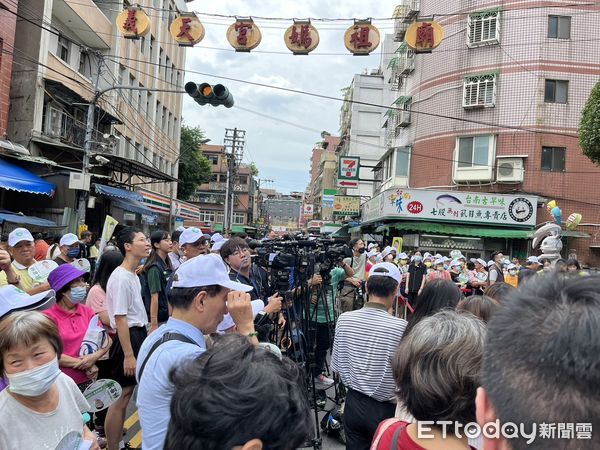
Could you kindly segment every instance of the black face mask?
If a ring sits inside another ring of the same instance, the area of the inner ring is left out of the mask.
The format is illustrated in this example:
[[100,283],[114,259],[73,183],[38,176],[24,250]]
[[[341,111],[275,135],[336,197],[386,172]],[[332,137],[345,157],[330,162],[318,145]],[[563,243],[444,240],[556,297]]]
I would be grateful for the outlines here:
[[360,254],[366,253],[365,252],[366,250],[363,246],[362,248],[355,250]]

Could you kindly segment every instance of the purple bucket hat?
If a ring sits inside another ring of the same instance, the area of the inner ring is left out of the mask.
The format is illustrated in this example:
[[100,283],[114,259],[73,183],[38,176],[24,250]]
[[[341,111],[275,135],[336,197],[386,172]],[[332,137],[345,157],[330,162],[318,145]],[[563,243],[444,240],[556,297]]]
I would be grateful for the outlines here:
[[48,277],[48,282],[53,290],[57,292],[59,291],[71,282],[77,279],[86,275],[86,272],[77,269],[70,264],[63,264],[51,272]]

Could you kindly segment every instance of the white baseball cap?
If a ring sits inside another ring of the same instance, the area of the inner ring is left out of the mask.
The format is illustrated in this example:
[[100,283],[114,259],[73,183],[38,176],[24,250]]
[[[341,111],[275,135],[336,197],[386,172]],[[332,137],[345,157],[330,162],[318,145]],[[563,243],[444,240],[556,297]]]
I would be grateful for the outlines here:
[[17,228],[9,234],[8,243],[9,247],[15,247],[19,242],[24,241],[34,242],[33,236],[28,229],[22,228]]
[[487,263],[485,262],[486,261],[480,258],[476,258],[478,259],[473,259],[472,262],[476,262],[480,264],[485,267],[487,266]]
[[181,234],[179,238],[179,244],[182,246],[188,244],[194,243],[202,238],[206,239],[204,235],[200,229],[196,227],[187,227]]
[[384,249],[381,253],[381,255],[382,259],[389,255],[393,250],[394,249],[390,246],[388,246],[384,248]]
[[72,233],[68,233],[64,235],[60,238],[59,245],[62,246],[69,246],[74,244],[79,241],[78,237],[74,234]]
[[370,243],[369,243],[367,248],[369,251],[373,248],[378,246],[378,244],[374,242]]
[[[374,265],[371,269],[369,273],[369,277],[376,276],[386,276],[390,277],[394,279],[399,283],[401,283],[401,275],[398,267],[394,264],[387,262],[383,262]],[[376,271],[379,269],[385,269],[385,271]]]
[[369,258],[373,256],[377,256],[379,252],[378,252],[375,250],[371,250],[367,252],[367,257]]
[[223,245],[227,242],[227,239],[222,239],[222,240],[215,242],[211,248],[211,252],[216,253],[218,253]]
[[403,252],[399,254],[398,257],[399,260],[404,260],[408,259],[408,255],[404,252]]
[[172,288],[186,288],[215,285],[219,285],[232,290],[246,292],[251,291],[254,287],[230,280],[226,266],[222,259],[217,254],[208,254],[193,258],[184,262],[177,270],[173,276]]
[[516,265],[512,263],[510,263],[509,265],[508,263],[507,270],[509,270],[516,269]]
[[460,265],[460,261],[457,259],[455,259],[451,261],[450,266],[451,267],[461,266]]
[[224,240],[224,237],[219,233],[214,233],[211,238],[211,242],[216,243]]
[[439,258],[434,261],[434,265],[442,265],[446,262],[443,258]]
[[[217,332],[223,332],[229,329],[235,325],[234,321],[228,312],[224,317],[222,322],[217,326]],[[264,310],[265,306],[263,300],[258,299],[251,301],[253,318],[255,318],[260,311]]]
[[527,258],[527,263],[535,263],[539,264],[539,258],[536,256],[531,256]]
[[0,320],[12,312],[35,310],[44,310],[52,307],[55,303],[55,291],[51,290],[45,291],[34,295],[30,295],[13,285],[6,285],[0,289]]

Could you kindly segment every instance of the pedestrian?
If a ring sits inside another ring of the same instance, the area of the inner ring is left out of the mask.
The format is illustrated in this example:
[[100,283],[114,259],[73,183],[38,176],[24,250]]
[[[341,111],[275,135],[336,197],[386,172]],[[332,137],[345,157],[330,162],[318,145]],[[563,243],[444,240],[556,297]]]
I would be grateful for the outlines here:
[[414,307],[416,298],[422,291],[425,284],[426,267],[423,263],[423,257],[419,254],[415,254],[409,267],[407,272],[406,283],[406,291],[409,304]]
[[11,314],[0,322],[0,371],[7,380],[9,386],[0,393],[0,446],[2,450],[47,449],[60,448],[59,444],[70,432],[88,442],[90,450],[99,450],[96,437],[84,423],[83,414],[91,408],[73,380],[60,371],[58,362],[63,350],[63,345],[55,322],[38,311],[19,311]]
[[340,313],[353,310],[362,307],[364,301],[363,284],[366,279],[366,267],[367,259],[365,243],[362,239],[352,239],[348,244],[352,252],[352,256],[344,258],[344,262],[353,269],[354,275],[344,280],[339,297]]
[[435,260],[433,268],[435,269],[431,272],[426,275],[426,284],[431,282],[435,280],[451,280],[450,274],[445,268],[444,263],[444,259],[440,258]]
[[159,325],[167,321],[169,316],[169,309],[166,292],[168,280],[172,273],[171,261],[168,255],[172,248],[172,243],[171,238],[168,232],[163,230],[159,230],[153,232],[150,236],[150,243],[152,247],[150,255],[147,259],[140,273],[143,281],[142,288],[144,292],[144,301],[147,314],[150,321],[149,333],[155,332]]
[[12,262],[6,260],[0,266],[1,271],[0,276],[0,287],[9,284],[13,285],[32,295],[47,291],[51,288],[47,282],[39,283],[34,282],[33,278],[29,274],[28,269],[37,262],[34,258],[35,251],[34,244],[34,239],[30,232],[24,228],[17,228],[9,234],[8,240],[9,252],[13,259]]
[[395,397],[391,363],[392,357],[403,336],[407,324],[405,320],[393,316],[389,312],[397,299],[401,278],[398,268],[393,263],[378,263],[372,268],[366,283],[368,301],[361,309],[341,314],[336,325],[334,344],[331,361],[332,370],[338,374],[347,389],[347,394],[344,409],[344,426],[348,450],[368,450],[379,423],[386,418],[393,417],[396,407],[393,401]]
[[175,271],[180,266],[183,261],[183,250],[180,248],[179,241],[182,231],[176,230],[171,234],[172,248],[168,255],[171,263],[172,270]]
[[492,264],[488,266],[488,286],[491,286],[495,283],[500,282],[504,282],[504,276],[502,266],[504,258],[502,253],[498,251],[491,253],[492,261],[491,259]]
[[413,328],[423,319],[432,315],[443,309],[454,309],[463,296],[457,285],[448,280],[441,280],[435,280],[427,284],[416,301],[413,314],[409,318],[405,333],[407,336]]
[[36,261],[40,261],[45,260],[49,247],[48,243],[44,239],[42,233],[36,233],[34,237],[34,243],[35,251],[34,258]]
[[518,271],[516,266],[513,262],[507,266],[507,272],[505,276],[504,275],[505,281],[506,283],[514,287],[518,287]]
[[117,237],[117,245],[124,257],[123,263],[114,270],[107,283],[107,304],[111,327],[117,331],[110,353],[111,374],[110,378],[118,382],[122,388],[122,395],[108,410],[105,423],[105,431],[109,450],[119,450],[125,447],[121,440],[126,411],[136,383],[135,372],[138,352],[147,334],[147,328],[148,320],[141,294],[141,284],[136,272],[142,258],[148,257],[150,250],[150,244],[144,233],[134,228],[126,227],[120,231]]
[[60,253],[60,240],[62,236],[60,235],[55,235],[52,239],[52,245],[49,246],[45,259],[50,260],[54,260]]
[[[470,444],[462,426],[476,421],[474,405],[478,384],[486,331],[485,325],[472,315],[462,315],[448,309],[424,319],[400,343],[393,359],[393,371],[399,403],[404,404],[408,412],[414,419],[412,423],[396,418],[386,420],[379,425],[371,450],[384,450],[465,449],[476,450]],[[423,432],[419,423],[424,421],[430,421]],[[441,423],[447,424],[442,428]]]
[[187,227],[181,234],[179,238],[179,245],[185,256],[186,260],[202,255],[205,255],[209,253],[208,241],[206,237],[199,228],[193,227]]
[[520,270],[518,275],[519,285],[523,284],[524,281],[537,274],[541,266],[541,265],[537,256],[529,256],[526,261],[526,266]]
[[60,238],[59,244],[60,254],[53,260],[59,265],[68,264],[72,263],[75,259],[79,258],[81,253],[81,246],[78,238],[75,234],[71,233],[67,233]]
[[111,341],[97,315],[92,309],[84,305],[87,291],[84,279],[85,273],[66,263],[52,271],[48,278],[51,287],[56,293],[56,305],[43,312],[54,321],[58,329],[63,345],[63,352],[59,359],[59,365],[63,373],[72,378],[82,392],[97,378],[98,372],[97,361],[108,355]]
[[146,339],[139,352],[136,374],[139,385],[137,396],[137,403],[143,435],[142,446],[144,450],[158,450],[163,448],[170,417],[170,406],[173,387],[169,377],[171,371],[205,352],[207,347],[203,335],[214,333],[228,310],[237,328],[237,332],[249,338],[252,342],[257,343],[249,295],[245,294],[251,287],[230,280],[225,265],[218,255],[209,255],[199,258],[193,258],[180,266],[169,297],[173,312],[167,323]]

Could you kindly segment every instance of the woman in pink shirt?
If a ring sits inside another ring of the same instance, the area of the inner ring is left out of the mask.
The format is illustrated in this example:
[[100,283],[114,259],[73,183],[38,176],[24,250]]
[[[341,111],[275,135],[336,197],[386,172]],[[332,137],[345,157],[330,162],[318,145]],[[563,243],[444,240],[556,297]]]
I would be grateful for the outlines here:
[[437,259],[434,264],[434,270],[426,275],[426,281],[427,283],[437,279],[451,280],[451,276],[449,272],[444,268],[444,259]]
[[69,264],[63,264],[50,273],[48,280],[49,284],[56,293],[56,305],[43,312],[56,323],[64,347],[63,352],[59,360],[59,366],[64,373],[73,379],[82,391],[96,378],[98,371],[96,363],[99,359],[107,354],[110,346],[110,339],[94,311],[83,304],[87,294],[86,285],[84,281],[85,272],[79,270]]

